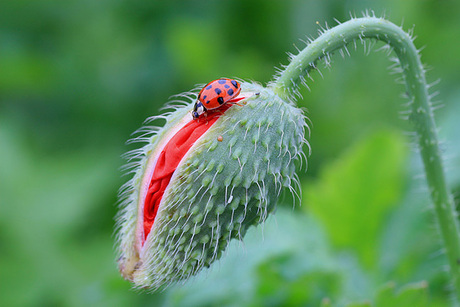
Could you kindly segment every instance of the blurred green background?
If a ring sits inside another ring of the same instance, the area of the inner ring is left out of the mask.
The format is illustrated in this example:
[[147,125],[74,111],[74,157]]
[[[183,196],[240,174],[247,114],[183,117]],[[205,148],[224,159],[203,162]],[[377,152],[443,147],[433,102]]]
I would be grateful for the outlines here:
[[298,40],[317,36],[318,22],[334,25],[334,18],[344,21],[366,9],[372,9],[408,30],[415,25],[416,45],[423,48],[422,59],[430,68],[428,82],[442,80],[433,90],[441,93],[434,99],[444,105],[436,114],[445,153],[449,182],[458,200],[460,193],[460,39],[460,1],[446,0],[373,1],[359,0],[298,1],[236,0],[231,1],[85,0],[9,0],[0,2],[0,306],[320,306],[341,306],[369,302],[376,306],[445,306],[449,304],[446,264],[416,151],[412,150],[408,123],[399,119],[405,100],[400,96],[404,89],[389,72],[390,62],[383,52],[371,52],[366,56],[360,43],[356,51],[349,47],[351,57],[334,56],[332,69],[321,68],[323,79],[316,71],[299,105],[306,108],[313,124],[308,172],[300,171],[303,190],[302,206],[294,205],[288,195],[280,202],[277,213],[261,227],[251,229],[243,243],[234,241],[219,263],[188,282],[154,294],[135,291],[118,274],[113,251],[113,231],[117,189],[126,179],[119,170],[124,163],[119,155],[132,148],[124,143],[148,116],[155,115],[170,96],[222,76],[243,78],[265,83],[271,80],[275,66],[288,63],[286,53],[305,46]]

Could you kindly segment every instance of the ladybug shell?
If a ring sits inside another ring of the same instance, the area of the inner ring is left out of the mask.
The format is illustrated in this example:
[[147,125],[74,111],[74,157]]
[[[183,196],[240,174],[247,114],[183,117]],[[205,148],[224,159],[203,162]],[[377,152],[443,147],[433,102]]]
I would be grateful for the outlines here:
[[205,85],[198,95],[198,99],[202,104],[205,110],[209,110],[218,108],[222,105],[236,97],[241,92],[240,83],[235,80],[226,78],[219,78],[221,79],[214,80]]

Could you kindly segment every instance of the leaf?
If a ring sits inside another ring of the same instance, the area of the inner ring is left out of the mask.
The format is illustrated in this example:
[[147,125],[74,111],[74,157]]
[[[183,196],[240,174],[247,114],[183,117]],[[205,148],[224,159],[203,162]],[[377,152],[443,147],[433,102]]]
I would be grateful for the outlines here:
[[299,262],[303,259],[296,260],[294,255],[290,253],[284,253],[268,259],[264,262],[260,264],[257,270],[258,283],[257,290],[257,298],[255,306],[306,306],[315,305],[321,301],[325,301],[325,297],[330,296],[334,296],[339,292],[341,281],[340,273],[322,268],[315,268],[309,272],[302,272]]
[[319,175],[319,179],[315,182],[304,185],[304,208],[319,218],[324,225],[333,244],[340,248],[353,248],[358,254],[359,258],[367,268],[376,265],[379,236],[386,219],[387,215],[401,197],[404,174],[404,163],[406,155],[406,148],[403,137],[399,133],[384,130],[370,135],[365,139],[357,143],[347,152],[334,162],[326,166]]
[[376,307],[406,306],[414,306],[421,307],[428,306],[427,283],[423,281],[421,282],[409,284],[403,287],[399,291],[395,291],[395,283],[389,283],[382,287],[378,292],[376,296],[375,303]]

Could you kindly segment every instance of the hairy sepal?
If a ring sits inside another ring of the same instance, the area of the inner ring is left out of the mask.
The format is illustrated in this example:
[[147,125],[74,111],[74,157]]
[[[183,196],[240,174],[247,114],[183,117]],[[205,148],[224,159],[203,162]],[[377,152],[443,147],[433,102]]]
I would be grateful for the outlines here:
[[142,217],[139,205],[142,201],[141,184],[148,181],[148,174],[155,154],[170,134],[167,130],[178,126],[191,109],[194,101],[179,108],[168,117],[166,127],[144,147],[145,156],[141,160],[128,190],[132,192],[132,197],[126,198],[120,219],[120,269],[129,273],[124,275],[138,287],[157,289],[196,274],[204,267],[210,266],[221,254],[233,238],[242,239],[248,227],[263,222],[274,208],[280,194],[284,188],[294,189],[295,177],[295,161],[301,160],[306,125],[304,113],[291,103],[284,101],[270,91],[258,85],[243,82],[241,95],[248,97],[240,106],[236,105],[227,110],[205,134],[194,144],[181,161],[166,190],[150,233],[142,247],[139,243],[138,226]]

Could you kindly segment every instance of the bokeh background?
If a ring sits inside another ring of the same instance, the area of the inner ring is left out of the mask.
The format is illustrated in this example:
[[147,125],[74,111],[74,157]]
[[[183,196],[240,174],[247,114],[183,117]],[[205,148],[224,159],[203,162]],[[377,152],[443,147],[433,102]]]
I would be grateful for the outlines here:
[[357,0],[300,1],[234,0],[230,1],[90,0],[8,0],[0,2],[0,306],[317,306],[322,305],[343,306],[355,302],[369,302],[377,306],[446,306],[449,302],[445,260],[424,182],[421,164],[411,143],[409,122],[401,120],[404,87],[396,82],[388,67],[391,63],[384,52],[374,52],[383,45],[349,48],[352,57],[335,55],[331,69],[321,67],[322,77],[316,72],[298,105],[307,108],[312,122],[311,144],[313,149],[307,171],[300,172],[303,194],[301,207],[288,195],[281,200],[276,214],[261,227],[253,228],[242,243],[234,241],[219,263],[188,282],[154,294],[134,290],[118,275],[113,248],[113,232],[117,190],[127,178],[121,176],[122,153],[133,148],[124,143],[146,118],[157,113],[170,96],[222,76],[255,80],[264,84],[271,80],[275,66],[288,63],[286,53],[305,46],[299,39],[317,36],[317,23],[335,25],[334,18],[344,21],[368,8],[409,30],[414,27],[417,47],[423,47],[422,59],[429,67],[429,82],[441,81],[432,89],[440,94],[434,99],[444,106],[436,112],[446,160],[449,183],[457,199],[460,193],[460,17],[460,1],[446,0],[375,1]]

